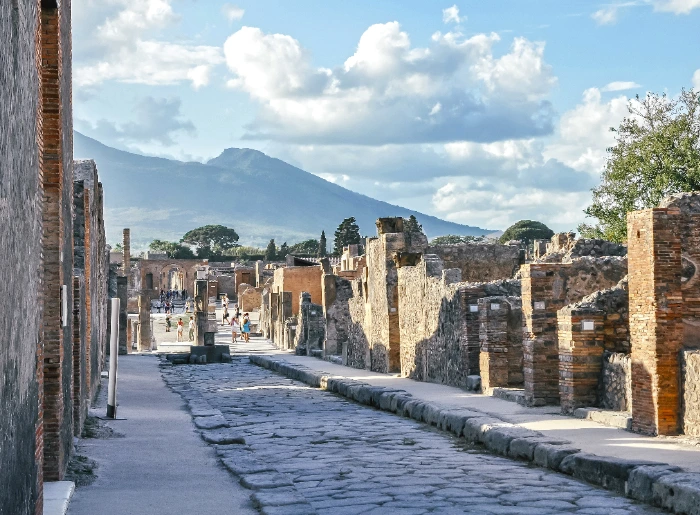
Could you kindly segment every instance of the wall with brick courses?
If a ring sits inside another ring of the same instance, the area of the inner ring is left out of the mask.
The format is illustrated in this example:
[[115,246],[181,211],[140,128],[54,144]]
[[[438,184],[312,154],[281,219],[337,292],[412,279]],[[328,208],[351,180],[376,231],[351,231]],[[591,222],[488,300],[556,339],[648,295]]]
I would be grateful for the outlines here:
[[85,306],[86,298],[84,274],[77,274],[73,278],[74,297],[73,314],[73,423],[74,435],[79,437],[88,411],[89,401],[85,364],[86,358],[86,334],[87,324]]
[[488,393],[495,387],[522,387],[523,381],[522,319],[521,298],[512,296],[497,296],[478,299],[479,318],[480,326],[479,334],[480,340],[480,359],[479,368],[481,379],[482,392]]
[[0,2],[0,128],[0,242],[0,282],[3,288],[5,305],[12,307],[18,315],[0,317],[0,414],[0,476],[0,513],[16,515],[34,514],[41,492],[35,453],[42,434],[36,434],[40,383],[37,378],[37,352],[41,304],[39,299],[41,258],[41,182],[37,127],[39,104],[36,40],[38,17],[36,0],[20,0],[16,2]]
[[565,306],[579,301],[588,294],[614,286],[627,274],[627,262],[625,258],[615,257],[594,258],[584,257],[567,264],[557,263],[545,263],[529,264],[521,266],[522,290],[524,372],[524,385],[526,402],[531,405],[559,404],[559,347],[557,311]]
[[463,282],[487,282],[504,279],[510,279],[518,270],[520,263],[520,249],[518,245],[486,244],[466,244],[428,246],[424,253],[438,255],[442,260],[446,269],[457,268],[461,270]]

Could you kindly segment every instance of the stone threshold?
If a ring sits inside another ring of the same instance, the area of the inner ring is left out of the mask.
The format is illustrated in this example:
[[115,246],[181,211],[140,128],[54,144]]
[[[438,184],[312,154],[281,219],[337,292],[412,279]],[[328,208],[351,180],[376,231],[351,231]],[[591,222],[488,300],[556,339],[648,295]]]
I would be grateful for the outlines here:
[[313,386],[341,395],[359,403],[432,425],[498,455],[530,462],[538,466],[562,473],[640,501],[654,505],[678,514],[700,514],[700,473],[688,473],[679,467],[653,461],[625,459],[583,452],[568,441],[548,437],[539,432],[515,425],[475,409],[447,409],[433,403],[419,399],[401,389],[371,385],[360,381],[330,374],[265,355],[249,355],[251,363]]
[[491,393],[492,396],[504,400],[516,403],[523,406],[527,406],[523,389],[499,387],[494,387]]
[[71,481],[57,481],[53,482],[44,482],[43,487],[43,515],[66,515],[70,500],[75,490],[75,484]]
[[632,424],[632,416],[630,412],[626,412],[610,410],[606,410],[598,408],[579,408],[574,411],[573,416],[577,418],[590,420],[610,427],[620,428],[631,432]]

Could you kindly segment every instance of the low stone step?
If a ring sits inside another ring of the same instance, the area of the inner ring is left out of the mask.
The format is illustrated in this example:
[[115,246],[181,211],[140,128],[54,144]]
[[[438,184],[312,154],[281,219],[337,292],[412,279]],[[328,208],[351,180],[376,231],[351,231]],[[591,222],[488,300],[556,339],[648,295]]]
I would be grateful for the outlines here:
[[630,412],[615,411],[596,408],[579,408],[574,411],[573,415],[577,418],[591,420],[603,424],[607,426],[630,430],[632,426],[632,417]]
[[525,397],[523,389],[496,387],[498,388],[493,388],[492,396],[508,401],[517,403],[524,406],[526,405]]

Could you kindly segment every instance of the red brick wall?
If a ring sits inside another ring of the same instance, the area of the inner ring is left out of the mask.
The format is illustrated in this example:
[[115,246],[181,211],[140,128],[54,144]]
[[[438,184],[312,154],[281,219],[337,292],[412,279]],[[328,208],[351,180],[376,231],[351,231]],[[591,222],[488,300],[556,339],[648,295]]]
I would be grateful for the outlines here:
[[671,435],[678,433],[680,424],[679,376],[680,372],[679,355],[683,340],[683,296],[681,288],[681,258],[680,211],[676,209],[658,208],[628,213],[628,253],[630,269],[629,281],[631,354],[632,358],[632,398],[633,430],[648,434]]

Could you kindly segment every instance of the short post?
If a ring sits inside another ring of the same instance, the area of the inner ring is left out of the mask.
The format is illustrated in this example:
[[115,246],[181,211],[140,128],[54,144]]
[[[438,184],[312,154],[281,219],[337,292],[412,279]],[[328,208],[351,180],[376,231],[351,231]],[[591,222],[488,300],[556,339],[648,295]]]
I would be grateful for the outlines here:
[[111,328],[110,351],[110,359],[109,374],[108,391],[107,418],[116,418],[116,394],[117,372],[118,349],[119,341],[119,322],[120,298],[111,298]]

